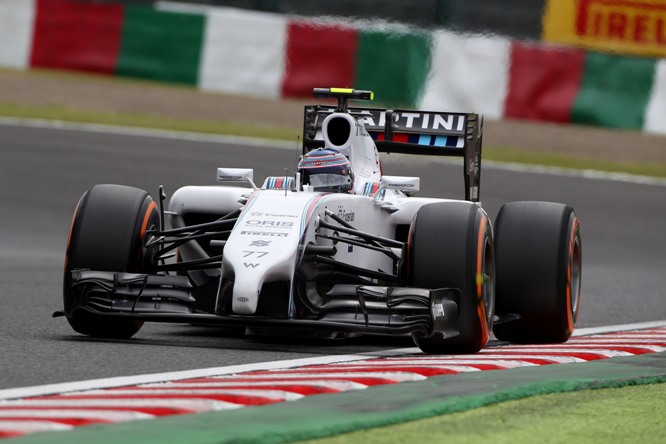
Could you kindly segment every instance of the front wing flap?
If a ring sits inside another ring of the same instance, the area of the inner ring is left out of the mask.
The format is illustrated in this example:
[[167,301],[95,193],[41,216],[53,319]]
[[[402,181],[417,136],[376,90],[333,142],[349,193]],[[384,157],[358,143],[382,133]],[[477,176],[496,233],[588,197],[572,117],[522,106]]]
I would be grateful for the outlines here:
[[78,317],[83,316],[115,317],[145,321],[179,323],[193,323],[204,325],[257,327],[321,330],[386,335],[416,334],[420,336],[428,336],[438,331],[448,337],[457,336],[458,306],[460,302],[460,290],[448,288],[430,290],[417,288],[349,285],[337,285],[329,292],[330,300],[319,313],[313,313],[297,318],[281,318],[251,315],[200,313],[194,311],[195,300],[192,286],[187,277],[181,276],[126,273],[86,270],[73,270],[72,275],[72,285],[70,291],[75,293],[74,303],[63,312],[55,312],[54,316]]

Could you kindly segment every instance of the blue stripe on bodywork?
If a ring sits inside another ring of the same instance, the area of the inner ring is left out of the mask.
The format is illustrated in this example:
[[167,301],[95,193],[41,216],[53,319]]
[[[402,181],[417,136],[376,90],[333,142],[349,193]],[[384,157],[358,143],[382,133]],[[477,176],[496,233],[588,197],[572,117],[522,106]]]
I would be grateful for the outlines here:
[[421,145],[430,145],[431,143],[432,136],[430,135],[420,135],[419,138],[418,144]]
[[437,146],[442,147],[446,146],[448,138],[447,136],[436,136],[434,145]]

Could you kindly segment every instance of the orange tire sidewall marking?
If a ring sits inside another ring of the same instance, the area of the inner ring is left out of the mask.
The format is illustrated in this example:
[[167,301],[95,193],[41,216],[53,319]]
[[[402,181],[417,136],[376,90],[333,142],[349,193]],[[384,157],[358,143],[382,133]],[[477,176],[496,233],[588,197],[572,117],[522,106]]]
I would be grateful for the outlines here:
[[569,246],[567,262],[567,276],[566,295],[567,317],[567,332],[569,336],[573,333],[575,321],[572,309],[572,296],[571,279],[575,241],[579,228],[579,221],[575,214],[571,228],[571,233],[569,242]]
[[479,230],[477,244],[477,263],[475,279],[476,281],[477,305],[477,314],[481,323],[483,337],[487,338],[489,334],[488,329],[488,321],[486,315],[485,301],[483,297],[483,254],[485,247],[484,236],[487,226],[487,218],[484,214],[481,219],[479,226]]
[[82,201],[86,194],[83,195],[77,203],[72,219],[69,232],[66,249],[64,265],[64,272],[66,272],[68,265],[68,255],[72,237],[74,226],[78,212],[80,206]]
[[143,240],[145,233],[146,232],[148,223],[153,210],[157,207],[156,203],[152,200],[146,211],[142,225],[140,236],[140,239]]
[[138,272],[142,262],[143,258],[143,252],[141,246],[143,242],[148,226],[149,221],[153,211],[157,206],[155,202],[152,199],[145,212],[143,220],[139,239],[140,243],[140,247],[137,253],[136,257],[137,261],[136,266],[136,271]]

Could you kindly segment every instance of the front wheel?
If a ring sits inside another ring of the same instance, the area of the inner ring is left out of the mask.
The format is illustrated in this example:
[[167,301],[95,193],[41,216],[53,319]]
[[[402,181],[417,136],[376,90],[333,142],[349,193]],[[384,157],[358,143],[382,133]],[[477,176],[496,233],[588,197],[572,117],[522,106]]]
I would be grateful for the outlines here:
[[497,339],[520,343],[559,343],[567,341],[573,332],[580,308],[581,273],[582,267],[582,249],[579,220],[572,208],[562,204],[546,202],[513,202],[504,205],[496,217],[495,248],[497,259],[497,311],[499,315],[519,315],[517,320],[496,325],[493,331]]
[[420,208],[411,226],[409,240],[409,272],[412,286],[431,289],[444,288],[460,289],[461,298],[458,310],[457,329],[460,335],[448,338],[440,332],[434,331],[428,336],[414,335],[414,341],[422,351],[433,354],[454,353],[475,353],[485,346],[488,341],[494,315],[495,286],[494,247],[492,229],[486,213],[477,205],[467,202],[446,202],[426,205]]
[[132,320],[107,318],[88,314],[76,309],[86,305],[80,292],[72,291],[71,271],[77,269],[87,269],[101,271],[132,272],[148,272],[150,267],[148,257],[144,249],[147,231],[158,226],[159,218],[156,204],[148,193],[136,188],[118,185],[96,185],[86,192],[79,201],[73,218],[66,252],[63,285],[63,302],[68,321],[75,331],[89,336],[108,338],[130,338],[142,327],[142,322]]

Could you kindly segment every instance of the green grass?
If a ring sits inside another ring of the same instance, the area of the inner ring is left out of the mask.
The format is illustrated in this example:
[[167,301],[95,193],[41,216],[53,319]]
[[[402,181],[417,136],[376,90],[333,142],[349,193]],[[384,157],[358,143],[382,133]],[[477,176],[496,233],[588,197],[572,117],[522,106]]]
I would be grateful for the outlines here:
[[406,442],[415,443],[490,443],[496,444],[547,443],[573,443],[580,444],[605,442],[616,443],[666,443],[666,383],[618,388],[593,390],[539,396],[516,401],[511,401],[463,412],[392,426],[345,434],[325,439],[305,441],[310,444],[401,444]]
[[0,116],[23,118],[55,120],[80,123],[91,123],[157,129],[215,134],[222,134],[282,140],[294,140],[299,133],[298,129],[245,124],[233,122],[180,119],[136,113],[118,113],[76,109],[62,105],[36,106],[0,102]]
[[525,164],[542,165],[555,167],[623,173],[661,178],[666,178],[666,163],[639,163],[617,162],[580,157],[507,148],[490,146],[483,148],[483,160],[489,160],[503,162],[512,162]]

